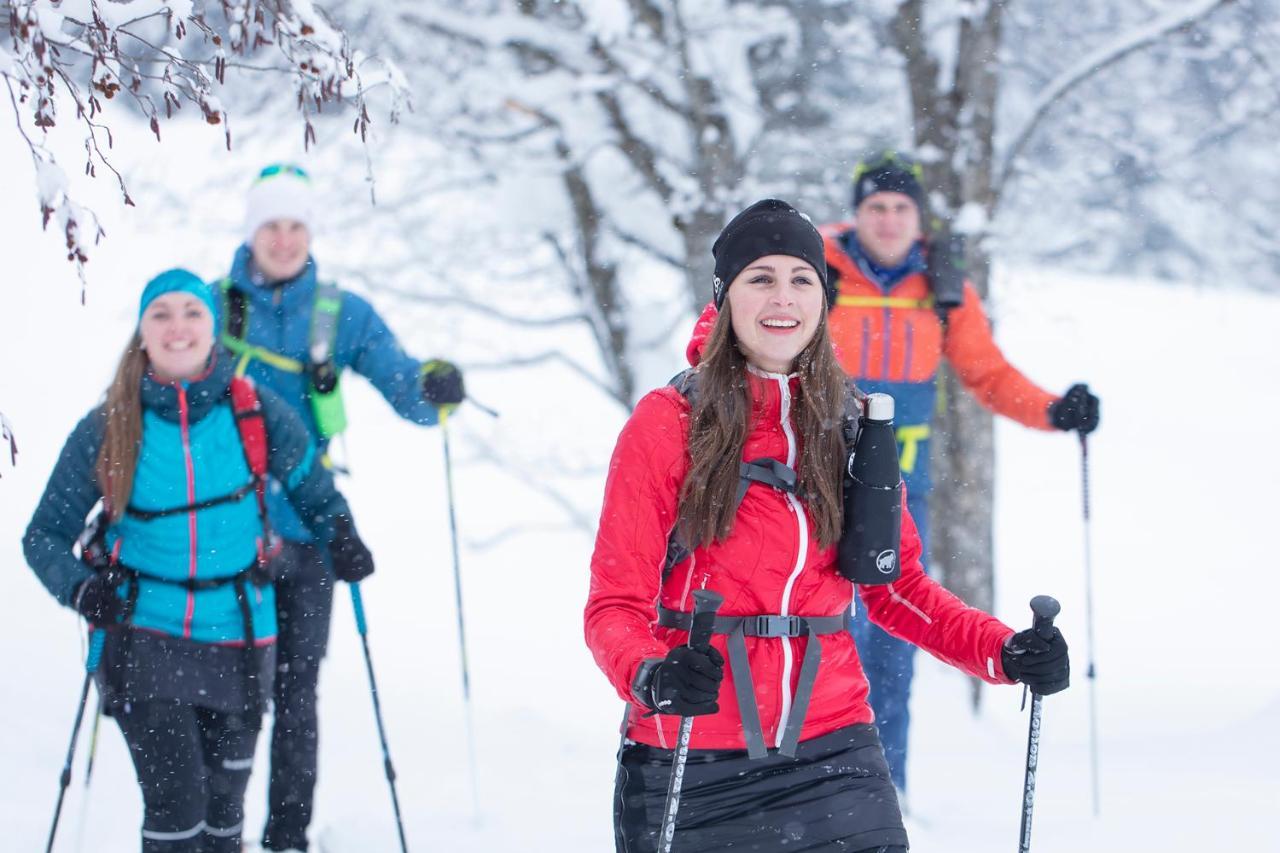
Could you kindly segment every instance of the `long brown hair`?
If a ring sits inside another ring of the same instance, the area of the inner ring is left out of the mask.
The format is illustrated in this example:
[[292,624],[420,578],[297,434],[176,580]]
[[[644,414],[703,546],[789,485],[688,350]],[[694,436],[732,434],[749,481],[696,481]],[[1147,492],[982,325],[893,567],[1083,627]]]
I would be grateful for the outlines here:
[[114,377],[107,391],[104,409],[106,423],[103,441],[96,465],[95,472],[109,519],[113,522],[120,520],[129,502],[142,438],[141,382],[149,362],[142,345],[140,334],[136,330],[127,345],[118,364]]
[[[690,466],[679,497],[679,534],[689,548],[726,540],[732,529],[736,512],[734,499],[739,485],[739,468],[750,425],[752,403],[747,382],[747,361],[739,349],[732,328],[729,301],[724,302],[710,335],[699,367],[698,391],[691,415],[689,441]],[[839,539],[842,523],[842,478],[847,449],[841,427],[847,383],[834,355],[825,312],[812,339],[796,358],[795,368],[800,386],[792,401],[792,416],[798,429],[798,491],[814,524],[820,547],[832,545]]]

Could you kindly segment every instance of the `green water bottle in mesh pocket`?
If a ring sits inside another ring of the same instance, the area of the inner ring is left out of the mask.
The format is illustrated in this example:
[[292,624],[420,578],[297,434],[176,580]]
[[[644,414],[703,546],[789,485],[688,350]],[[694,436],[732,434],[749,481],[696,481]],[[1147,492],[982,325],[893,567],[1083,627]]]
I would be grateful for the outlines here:
[[310,335],[308,374],[310,381],[309,395],[313,414],[320,436],[326,439],[342,433],[347,428],[347,418],[341,390],[340,373],[333,356],[341,305],[341,291],[333,284],[322,284],[318,286],[314,304]]

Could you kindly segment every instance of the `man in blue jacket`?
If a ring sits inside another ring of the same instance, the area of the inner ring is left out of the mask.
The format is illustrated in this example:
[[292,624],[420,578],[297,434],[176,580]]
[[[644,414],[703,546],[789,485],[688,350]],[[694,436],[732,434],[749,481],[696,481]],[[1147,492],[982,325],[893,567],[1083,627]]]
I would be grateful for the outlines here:
[[[340,392],[343,371],[350,367],[367,378],[403,418],[428,427],[465,398],[461,371],[445,360],[422,362],[407,356],[380,316],[364,299],[318,280],[316,263],[310,254],[314,201],[309,175],[295,165],[279,164],[264,168],[248,192],[244,243],[236,252],[230,274],[219,283],[223,298],[221,343],[237,357],[237,369],[282,396],[301,415],[321,450],[347,425]],[[285,500],[277,482],[267,494],[271,522],[284,541],[277,581],[278,653],[279,669],[275,683],[268,818],[261,843],[266,850],[307,850],[316,774],[317,734],[316,693],[319,666],[327,645],[334,582],[324,549],[313,542],[306,527]]]

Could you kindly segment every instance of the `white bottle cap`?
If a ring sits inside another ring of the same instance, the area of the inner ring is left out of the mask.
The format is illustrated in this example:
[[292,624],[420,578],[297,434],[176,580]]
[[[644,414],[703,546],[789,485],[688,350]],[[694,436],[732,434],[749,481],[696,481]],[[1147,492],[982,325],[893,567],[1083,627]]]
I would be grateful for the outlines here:
[[883,393],[872,393],[867,396],[866,407],[866,418],[873,421],[888,422],[893,420],[894,414],[894,400],[891,395]]

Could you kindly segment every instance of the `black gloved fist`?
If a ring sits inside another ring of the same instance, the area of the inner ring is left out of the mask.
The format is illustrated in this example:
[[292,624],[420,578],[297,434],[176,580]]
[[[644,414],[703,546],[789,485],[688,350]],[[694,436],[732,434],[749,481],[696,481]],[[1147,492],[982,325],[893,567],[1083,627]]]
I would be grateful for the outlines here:
[[1014,634],[1006,641],[1002,650],[1002,663],[1005,674],[1012,679],[1026,684],[1035,694],[1048,695],[1065,690],[1069,685],[1070,668],[1067,643],[1058,628],[1052,626],[1049,639],[1045,639],[1032,628]]
[[335,573],[340,580],[350,583],[358,583],[374,573],[374,564],[372,555],[355,530],[350,516],[344,514],[334,517],[334,534],[329,546]]
[[1098,397],[1092,394],[1086,384],[1080,383],[1071,386],[1063,396],[1049,407],[1050,421],[1055,428],[1065,431],[1077,430],[1085,435],[1093,431],[1099,426],[1100,412],[1100,402]]
[[117,593],[118,582],[106,572],[94,574],[80,585],[73,599],[73,607],[91,623],[98,627],[108,627],[124,622],[127,616],[128,605],[126,600]]
[[724,660],[720,652],[710,646],[694,647],[685,645],[671,649],[663,660],[651,666],[647,673],[642,673],[645,683],[636,685],[635,693],[651,709],[658,713],[682,716],[695,716],[719,713],[718,694],[724,675]]
[[425,363],[422,368],[422,390],[425,400],[439,406],[455,406],[461,403],[465,397],[465,392],[462,374],[457,366],[447,361],[437,359]]

